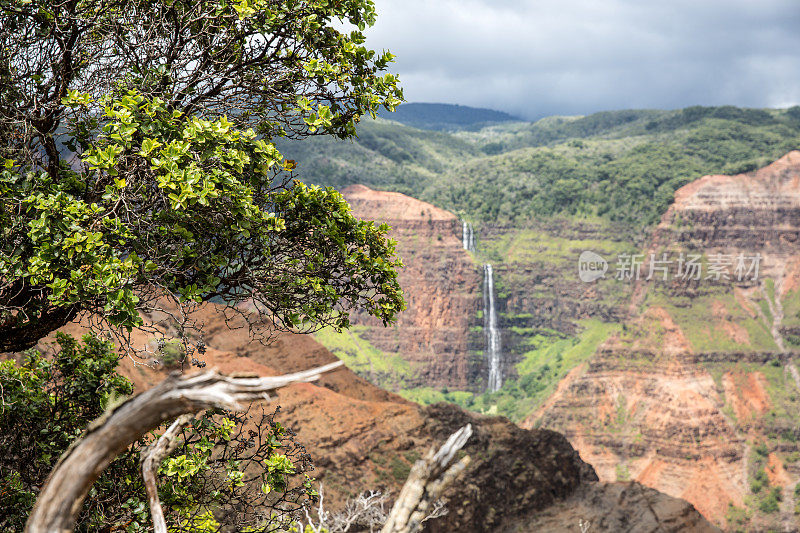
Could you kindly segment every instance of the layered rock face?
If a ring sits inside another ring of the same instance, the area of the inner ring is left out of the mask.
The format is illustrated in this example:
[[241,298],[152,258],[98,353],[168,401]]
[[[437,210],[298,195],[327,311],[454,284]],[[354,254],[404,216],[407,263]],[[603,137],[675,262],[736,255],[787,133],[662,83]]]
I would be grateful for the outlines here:
[[576,333],[578,320],[592,318],[615,322],[622,319],[629,289],[608,279],[591,285],[577,284],[575,274],[581,252],[588,249],[608,256],[622,250],[635,251],[633,239],[621,226],[575,219],[532,220],[526,228],[486,225],[480,229],[481,249],[498,258],[496,269],[503,280],[504,304],[508,317],[508,327],[523,327],[555,330],[567,334]]
[[[283,389],[265,409],[281,405],[279,419],[297,433],[297,440],[307,447],[317,468],[313,474],[323,487],[327,510],[337,510],[347,499],[367,490],[382,490],[396,496],[415,460],[430,447],[440,445],[452,432],[468,423],[473,425],[474,433],[464,449],[473,459],[462,480],[447,492],[449,514],[426,523],[428,532],[573,530],[581,519],[596,524],[592,531],[711,531],[715,530],[690,504],[630,483],[608,487],[597,482],[597,476],[561,434],[546,430],[523,430],[503,418],[474,415],[452,405],[441,404],[424,408],[371,385],[343,366],[314,383],[297,384]],[[265,375],[293,372],[336,361],[335,356],[308,336],[281,334],[268,346],[252,342],[244,328],[239,328],[215,305],[203,305],[194,317],[203,322],[207,352],[202,356],[207,365],[223,371]],[[134,381],[138,392],[162,380],[166,373],[134,364],[127,358],[121,361],[120,371]],[[134,332],[133,344],[155,348],[155,340]],[[82,332],[77,324],[64,328],[71,334]]]
[[711,253],[750,254],[760,253],[763,257],[759,278],[771,278],[781,284],[789,268],[795,267],[796,259],[800,252],[800,151],[793,151],[772,164],[753,173],[730,176],[706,176],[678,190],[675,196],[675,202],[663,217],[656,242],[671,239],[691,248],[701,248]]
[[[798,344],[800,259],[800,152],[792,152],[763,170],[735,176],[707,176],[680,189],[643,255],[642,279],[636,281],[623,331],[607,341],[588,363],[571,372],[545,404],[521,425],[525,427],[547,427],[564,432],[586,461],[594,466],[601,480],[632,479],[693,503],[707,518],[732,528],[797,530],[795,485],[800,477],[796,428],[800,411],[800,382],[796,366]],[[680,275],[680,256],[696,255],[703,271],[699,279]],[[651,252],[655,258],[671,257],[666,282],[659,273],[647,282]],[[742,258],[743,270],[736,272]]]
[[[585,329],[584,321],[618,322],[623,317],[631,287],[608,278],[592,285],[576,284],[575,271],[580,252],[588,248],[606,254],[636,249],[624,229],[607,223],[565,219],[534,221],[525,229],[485,225],[475,228],[477,254],[463,250],[462,222],[453,214],[402,194],[372,190],[359,184],[342,190],[356,216],[389,224],[404,266],[398,276],[409,306],[393,327],[387,329],[370,317],[363,315],[354,317],[355,328],[345,342],[354,354],[348,364],[375,383],[397,390],[424,386],[482,392],[487,388],[488,373],[482,299],[483,281],[482,263],[491,263],[494,271],[495,300],[502,347],[503,379],[517,377],[516,366],[531,348],[531,338],[541,333],[553,341],[577,335]],[[385,355],[397,357],[409,363],[411,369],[396,373],[354,361],[360,352],[368,351],[363,345],[377,348]],[[323,343],[341,355],[336,343],[320,336]]]
[[557,391],[540,410],[522,423],[523,427],[546,427],[560,429],[579,451],[583,459],[592,464],[603,481],[634,479],[646,485],[693,503],[703,515],[723,524],[729,502],[742,507],[747,489],[747,472],[745,442],[738,434],[735,426],[723,412],[725,401],[709,373],[685,361],[663,359],[652,353],[604,349],[593,357],[590,363],[562,382]]
[[462,224],[454,214],[399,193],[376,191],[356,184],[341,191],[357,217],[387,223],[391,228],[390,237],[398,241],[397,254],[405,265],[399,272],[399,280],[408,306],[393,327],[385,328],[382,323],[366,315],[355,316],[352,321],[362,338],[386,354],[395,355],[410,363],[410,374],[404,377],[406,387],[425,386],[469,389],[483,370],[483,364],[474,344],[478,342],[477,349],[481,350],[480,333],[470,336],[470,328],[481,324],[478,313],[481,308],[481,271],[463,247],[461,238]]

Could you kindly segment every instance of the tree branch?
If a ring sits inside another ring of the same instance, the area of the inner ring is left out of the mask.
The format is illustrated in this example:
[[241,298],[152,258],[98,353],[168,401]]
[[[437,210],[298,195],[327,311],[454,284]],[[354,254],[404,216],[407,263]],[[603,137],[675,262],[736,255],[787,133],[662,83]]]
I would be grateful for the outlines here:
[[461,475],[470,462],[469,455],[453,463],[456,454],[465,444],[472,434],[471,424],[467,424],[448,438],[437,452],[432,447],[425,457],[415,463],[383,528],[380,533],[415,533],[421,530],[423,522],[432,515],[439,512],[436,503],[446,488]]
[[70,447],[59,460],[41,491],[25,528],[26,533],[65,533],[73,531],[82,503],[92,484],[114,459],[132,443],[165,422],[187,413],[195,413],[210,408],[243,411],[242,403],[269,398],[268,393],[293,383],[314,381],[321,375],[342,365],[341,360],[331,364],[305,371],[281,376],[257,378],[233,378],[211,371],[186,376],[174,373],[156,386],[131,398],[108,412],[91,424],[87,432]]
[[183,414],[175,421],[155,443],[143,449],[140,453],[142,474],[146,492],[148,497],[154,529],[154,533],[167,533],[167,528],[160,502],[157,489],[157,479],[156,474],[161,462],[174,451],[178,444],[177,438],[184,428],[189,425],[194,416],[193,414]]

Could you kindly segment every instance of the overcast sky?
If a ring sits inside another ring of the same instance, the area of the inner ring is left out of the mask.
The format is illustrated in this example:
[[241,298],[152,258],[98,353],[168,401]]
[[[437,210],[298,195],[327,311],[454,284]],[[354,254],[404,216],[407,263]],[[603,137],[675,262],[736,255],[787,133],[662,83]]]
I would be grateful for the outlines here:
[[399,74],[408,102],[442,102],[498,109],[529,119],[556,114],[587,114],[595,111],[634,108],[674,109],[691,105],[734,105],[752,107],[784,107],[800,103],[800,0],[375,0],[379,22],[368,32],[368,46],[390,50],[398,56],[393,70]]

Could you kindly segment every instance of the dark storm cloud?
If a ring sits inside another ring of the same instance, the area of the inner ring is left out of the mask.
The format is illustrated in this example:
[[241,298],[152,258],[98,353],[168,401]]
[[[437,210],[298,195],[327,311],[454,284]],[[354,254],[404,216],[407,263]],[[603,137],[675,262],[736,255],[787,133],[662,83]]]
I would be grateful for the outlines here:
[[529,118],[552,114],[581,114],[608,109],[637,108],[676,108],[691,105],[734,105],[754,107],[781,107],[800,103],[800,1],[796,0],[527,0],[515,2],[510,0],[377,0],[378,22],[368,35],[368,43],[377,48],[387,48],[397,55],[395,71],[399,73],[408,101],[445,102],[501,109]]

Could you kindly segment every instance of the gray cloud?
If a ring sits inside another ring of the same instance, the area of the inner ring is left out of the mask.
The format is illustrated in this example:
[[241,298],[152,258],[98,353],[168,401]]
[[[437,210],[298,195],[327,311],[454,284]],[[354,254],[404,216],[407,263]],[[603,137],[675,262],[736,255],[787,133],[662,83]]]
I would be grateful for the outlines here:
[[796,0],[437,0],[376,0],[379,22],[367,34],[371,47],[389,49],[398,56],[394,70],[399,73],[408,101],[456,103],[504,110],[529,119],[551,114],[583,114],[601,110],[631,108],[676,108],[691,105],[734,105],[754,107],[780,107],[800,103],[800,3]]

